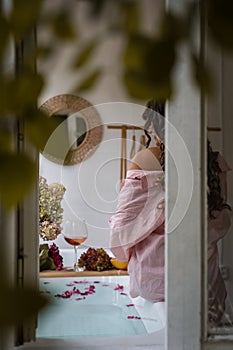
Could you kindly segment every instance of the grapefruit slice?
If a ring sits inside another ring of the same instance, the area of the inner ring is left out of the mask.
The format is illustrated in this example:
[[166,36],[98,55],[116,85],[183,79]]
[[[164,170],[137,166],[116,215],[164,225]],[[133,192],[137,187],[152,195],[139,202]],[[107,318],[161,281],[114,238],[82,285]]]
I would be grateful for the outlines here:
[[125,270],[127,269],[128,264],[129,263],[125,261],[121,261],[116,258],[111,258],[111,262],[114,267],[118,269]]

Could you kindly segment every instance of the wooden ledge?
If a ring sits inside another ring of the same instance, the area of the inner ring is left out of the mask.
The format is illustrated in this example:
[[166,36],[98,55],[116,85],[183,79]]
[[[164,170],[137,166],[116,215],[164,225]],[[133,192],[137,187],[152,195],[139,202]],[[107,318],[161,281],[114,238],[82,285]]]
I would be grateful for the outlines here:
[[39,276],[42,278],[61,277],[87,277],[94,276],[98,277],[107,276],[127,276],[128,274],[127,270],[119,270],[115,269],[102,271],[101,272],[93,271],[87,271],[77,272],[73,271],[68,268],[65,268],[60,271],[52,270],[47,270],[40,272]]

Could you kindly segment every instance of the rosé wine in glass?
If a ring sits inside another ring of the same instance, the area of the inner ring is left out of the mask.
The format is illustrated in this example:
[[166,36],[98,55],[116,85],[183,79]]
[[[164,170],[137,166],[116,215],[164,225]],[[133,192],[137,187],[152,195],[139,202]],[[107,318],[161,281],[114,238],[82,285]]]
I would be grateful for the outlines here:
[[79,271],[84,270],[78,268],[77,250],[79,246],[83,244],[86,240],[88,236],[88,233],[86,224],[85,220],[76,218],[78,219],[72,220],[67,220],[64,222],[63,229],[63,235],[66,242],[74,247],[74,251],[75,255],[74,259],[74,271]]
[[71,245],[78,246],[82,244],[86,241],[86,238],[84,237],[80,237],[74,238],[64,237],[64,238],[68,244],[69,243]]

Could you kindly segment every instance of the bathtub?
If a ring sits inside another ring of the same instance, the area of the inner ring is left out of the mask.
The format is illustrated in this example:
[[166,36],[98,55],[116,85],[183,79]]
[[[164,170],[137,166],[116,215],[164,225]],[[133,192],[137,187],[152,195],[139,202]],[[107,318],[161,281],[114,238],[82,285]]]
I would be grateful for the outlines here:
[[[47,294],[52,302],[50,307],[40,312],[38,319],[37,337],[34,343],[25,344],[22,349],[58,349],[62,350],[75,349],[90,349],[90,347],[99,347],[106,349],[142,349],[164,349],[165,323],[165,303],[152,303],[140,297],[135,298],[131,298],[129,294],[129,276],[98,276],[76,277],[51,278],[40,278],[40,287],[41,293]],[[67,259],[65,263],[70,263]]]

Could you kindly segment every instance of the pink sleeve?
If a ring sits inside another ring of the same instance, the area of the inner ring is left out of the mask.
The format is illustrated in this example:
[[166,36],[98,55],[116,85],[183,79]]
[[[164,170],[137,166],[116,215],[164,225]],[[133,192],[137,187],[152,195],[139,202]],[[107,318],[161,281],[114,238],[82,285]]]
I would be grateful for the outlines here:
[[133,247],[148,236],[158,227],[164,222],[164,190],[161,181],[163,175],[161,171],[160,171],[153,174],[153,176],[146,176],[141,172],[128,176],[118,198],[118,206],[116,212],[109,221],[111,231],[110,238],[110,249],[117,258],[121,260],[129,260]]

